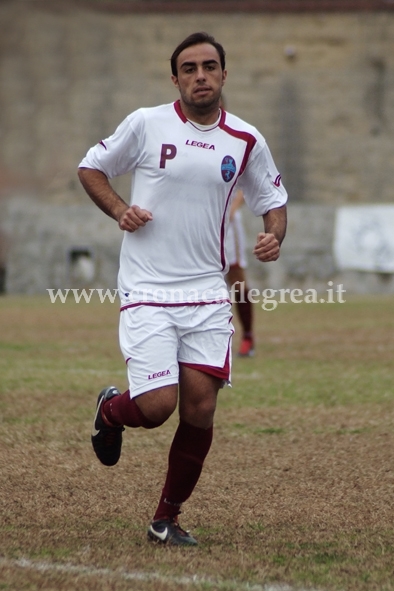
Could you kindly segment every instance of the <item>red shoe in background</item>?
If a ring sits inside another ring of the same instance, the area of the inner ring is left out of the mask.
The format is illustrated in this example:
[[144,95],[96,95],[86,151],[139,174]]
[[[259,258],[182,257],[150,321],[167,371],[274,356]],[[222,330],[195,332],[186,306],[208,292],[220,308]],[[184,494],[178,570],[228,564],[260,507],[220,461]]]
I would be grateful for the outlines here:
[[238,353],[238,357],[250,357],[254,356],[255,351],[254,350],[254,343],[253,338],[250,338],[244,337],[240,343],[240,347]]

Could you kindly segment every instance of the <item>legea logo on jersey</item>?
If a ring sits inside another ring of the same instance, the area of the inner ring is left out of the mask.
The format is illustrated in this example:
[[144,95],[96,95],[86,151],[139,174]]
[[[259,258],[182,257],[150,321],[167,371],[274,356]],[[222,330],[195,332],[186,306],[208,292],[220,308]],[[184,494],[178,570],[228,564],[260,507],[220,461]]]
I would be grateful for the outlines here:
[[236,170],[236,166],[234,158],[230,156],[225,156],[222,161],[221,166],[221,171],[222,177],[225,182],[228,182],[232,180],[235,174]]

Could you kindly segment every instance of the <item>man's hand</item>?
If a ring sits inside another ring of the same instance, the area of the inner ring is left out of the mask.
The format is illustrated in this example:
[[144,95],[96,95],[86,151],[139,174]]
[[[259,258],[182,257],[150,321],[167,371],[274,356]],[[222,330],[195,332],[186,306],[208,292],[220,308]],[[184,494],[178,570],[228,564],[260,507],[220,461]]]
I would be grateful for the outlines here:
[[136,205],[131,206],[126,208],[120,215],[118,219],[118,223],[121,230],[133,232],[146,225],[147,222],[153,219],[152,213],[147,210],[143,209]]
[[259,233],[258,235],[256,244],[254,248],[253,253],[259,261],[264,262],[268,262],[275,261],[279,258],[280,250],[280,245],[277,239],[274,234],[268,233]]
[[257,259],[262,262],[268,262],[275,261],[279,258],[280,252],[280,247],[286,233],[287,219],[287,213],[286,204],[278,208],[273,208],[263,215],[265,233],[258,233],[256,245],[253,252]]

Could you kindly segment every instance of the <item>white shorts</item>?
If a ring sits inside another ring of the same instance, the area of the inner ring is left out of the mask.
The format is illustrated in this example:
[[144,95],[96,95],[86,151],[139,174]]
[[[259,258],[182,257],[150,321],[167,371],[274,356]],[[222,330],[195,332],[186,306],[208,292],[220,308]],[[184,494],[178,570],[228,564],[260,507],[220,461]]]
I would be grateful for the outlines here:
[[130,396],[133,397],[153,389],[178,383],[180,363],[223,379],[223,384],[230,384],[231,376],[231,340],[234,330],[232,323],[231,304],[226,302],[217,304],[174,306],[162,306],[144,304],[122,310],[120,316],[119,335],[120,347],[126,361],[129,384]]
[[237,210],[234,214],[233,218],[229,225],[228,232],[226,238],[225,245],[226,259],[229,265],[238,265],[242,268],[247,268],[246,245],[245,234],[242,221],[242,215],[240,210]]

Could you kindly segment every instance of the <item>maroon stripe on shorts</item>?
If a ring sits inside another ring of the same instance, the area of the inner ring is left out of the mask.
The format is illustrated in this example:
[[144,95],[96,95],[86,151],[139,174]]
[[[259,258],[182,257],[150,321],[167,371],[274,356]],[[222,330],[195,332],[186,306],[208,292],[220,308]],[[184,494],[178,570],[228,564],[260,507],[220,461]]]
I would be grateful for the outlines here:
[[225,362],[223,367],[218,367],[201,364],[197,364],[185,362],[180,361],[179,364],[202,372],[224,380],[228,380],[230,373],[230,348],[229,346],[227,353]]

